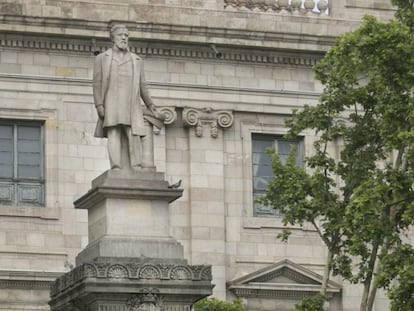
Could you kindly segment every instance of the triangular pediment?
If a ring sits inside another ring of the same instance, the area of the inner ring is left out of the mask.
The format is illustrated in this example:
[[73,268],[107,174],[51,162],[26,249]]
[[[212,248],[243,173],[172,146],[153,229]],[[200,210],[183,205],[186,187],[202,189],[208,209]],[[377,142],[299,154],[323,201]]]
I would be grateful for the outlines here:
[[[290,297],[295,294],[301,296],[305,296],[310,294],[319,292],[322,284],[322,276],[298,264],[286,259],[275,264],[271,265],[228,282],[228,289],[234,292],[237,296],[242,297],[254,296],[257,297],[263,296],[264,297],[283,296],[285,294]],[[327,290],[330,295],[340,292],[341,286],[333,281],[329,281]]]

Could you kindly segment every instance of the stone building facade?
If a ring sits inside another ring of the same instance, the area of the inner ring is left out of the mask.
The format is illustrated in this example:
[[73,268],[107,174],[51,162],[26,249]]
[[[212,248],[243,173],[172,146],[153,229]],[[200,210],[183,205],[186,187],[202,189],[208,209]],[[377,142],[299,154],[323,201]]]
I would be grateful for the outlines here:
[[[171,233],[184,247],[189,264],[212,264],[213,270],[214,296],[221,299],[241,298],[251,310],[294,310],[293,304],[302,297],[318,290],[326,251],[311,227],[295,227],[288,245],[281,242],[275,237],[283,228],[280,219],[273,211],[254,204],[253,196],[260,195],[268,170],[262,146],[273,145],[283,154],[284,119],[293,109],[317,102],[323,87],[313,78],[312,67],[326,52],[339,34],[357,28],[364,14],[372,14],[383,20],[391,18],[394,12],[387,0],[272,1],[255,0],[0,0],[0,310],[48,310],[50,282],[71,268],[75,257],[87,243],[87,213],[83,210],[75,210],[72,203],[89,189],[91,180],[109,168],[105,140],[94,138],[93,133],[97,115],[93,104],[91,79],[94,56],[111,46],[107,31],[113,24],[121,22],[129,27],[131,49],[144,58],[146,78],[155,103],[167,116],[165,127],[154,134],[156,170],[164,173],[171,184],[181,180],[185,195],[170,206]],[[330,310],[353,311],[358,303],[361,289],[338,280],[332,280],[328,291],[331,297]],[[312,152],[312,133],[304,133],[297,141],[302,157]],[[388,310],[385,297],[380,292],[375,307],[375,311]]]

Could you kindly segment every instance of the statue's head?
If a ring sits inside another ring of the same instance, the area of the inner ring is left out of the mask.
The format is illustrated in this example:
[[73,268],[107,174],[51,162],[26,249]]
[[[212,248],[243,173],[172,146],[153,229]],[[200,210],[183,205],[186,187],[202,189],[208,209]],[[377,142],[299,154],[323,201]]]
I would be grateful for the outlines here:
[[113,41],[114,46],[121,50],[127,50],[128,48],[128,34],[129,36],[128,30],[126,26],[121,24],[116,24],[111,28],[110,32],[110,36],[112,43]]

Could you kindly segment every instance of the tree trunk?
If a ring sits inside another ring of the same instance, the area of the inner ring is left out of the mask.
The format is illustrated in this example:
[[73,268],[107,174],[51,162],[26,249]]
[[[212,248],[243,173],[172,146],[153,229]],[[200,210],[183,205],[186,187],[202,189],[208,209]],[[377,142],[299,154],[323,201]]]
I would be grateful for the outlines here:
[[366,279],[364,283],[364,287],[363,294],[361,300],[360,311],[368,311],[368,298],[369,298],[372,279],[375,265],[377,258],[378,250],[381,243],[380,239],[376,239],[378,240],[374,241],[373,248],[371,253],[368,267],[367,272],[368,270]]
[[373,286],[368,298],[368,300],[367,311],[371,311],[372,310],[376,295],[377,290],[377,286],[375,284],[371,285]]
[[[373,279],[372,289],[369,295],[367,303],[367,311],[371,311],[372,310],[376,295],[377,291],[377,287]],[[383,248],[382,246],[380,257],[384,257],[388,252],[390,247],[388,241],[390,240],[387,238],[385,238],[383,244]],[[389,212],[389,216],[391,223],[395,225],[396,206],[393,205],[390,210]],[[374,277],[375,279],[375,275],[379,273],[380,268],[378,264],[376,264],[374,268]],[[394,199],[394,203],[396,201],[395,197]]]
[[328,285],[329,280],[332,266],[333,254],[328,248],[328,252],[326,260],[326,265],[325,263],[323,278],[321,287],[320,294],[326,297]]

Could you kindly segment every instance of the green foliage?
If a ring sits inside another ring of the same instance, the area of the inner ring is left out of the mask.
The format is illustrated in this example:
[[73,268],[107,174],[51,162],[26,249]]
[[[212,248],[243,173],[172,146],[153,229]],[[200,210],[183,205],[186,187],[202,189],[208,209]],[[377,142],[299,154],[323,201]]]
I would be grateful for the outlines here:
[[296,309],[296,310],[303,311],[323,311],[323,307],[325,300],[324,296],[323,296],[319,294],[316,295],[307,297],[303,299],[299,303],[295,305]]
[[403,23],[409,27],[412,33],[414,30],[414,0],[391,0],[392,4],[398,7],[397,14],[396,12],[396,17]]
[[[414,180],[413,167],[414,102],[412,95],[412,89],[414,85],[414,42],[408,27],[398,22],[380,23],[372,17],[367,17],[359,29],[341,37],[325,58],[316,67],[317,77],[325,84],[325,93],[318,108],[309,107],[310,114],[318,116],[322,113],[333,116],[327,121],[319,122],[317,129],[331,141],[333,137],[326,134],[327,128],[342,137],[345,143],[340,160],[331,173],[340,177],[344,211],[342,227],[342,231],[345,242],[341,247],[342,259],[350,255],[358,258],[358,273],[351,275],[350,260],[343,260],[335,267],[339,273],[354,282],[368,283],[372,275],[373,263],[376,259],[378,248],[385,245],[385,250],[399,241],[400,232],[407,229],[414,219],[407,217],[413,213],[412,199],[414,194],[411,186]],[[337,117],[347,111],[349,125],[338,127],[333,120]],[[397,150],[395,160],[390,156],[393,150]],[[299,113],[296,120],[302,119]]]
[[238,299],[231,302],[222,301],[214,298],[205,298],[201,300],[194,304],[194,310],[197,311],[246,311],[246,309],[244,305]]
[[[397,247],[393,250],[392,256],[386,256],[381,263],[382,266],[377,278],[378,285],[387,289],[388,289],[388,295],[391,300],[391,311],[409,311],[414,310],[414,299],[413,295],[414,291],[414,250],[412,246],[407,244],[404,244]],[[391,286],[391,280],[397,280],[398,286]]]
[[[342,35],[326,55],[315,67],[316,77],[324,84],[324,92],[318,105],[305,107],[300,111],[294,111],[291,118],[286,120],[290,137],[295,137],[304,131],[311,129],[317,134],[313,154],[306,159],[307,170],[296,167],[293,152],[285,164],[273,153],[273,171],[276,177],[268,184],[268,190],[262,202],[275,208],[283,215],[283,223],[292,225],[307,222],[312,223],[333,256],[329,268],[352,282],[364,284],[364,298],[360,309],[365,311],[369,302],[369,291],[377,286],[388,288],[390,297],[397,304],[399,299],[410,296],[414,291],[414,286],[405,281],[411,277],[411,263],[407,263],[407,270],[398,269],[391,273],[391,268],[404,244],[400,237],[414,222],[414,97],[414,39],[412,30],[413,12],[413,0],[394,0],[400,5],[398,15],[401,21],[379,22],[373,17],[366,17],[360,28],[352,32]],[[377,261],[381,280],[374,283],[374,271]],[[399,280],[399,286],[388,287],[392,280]],[[289,235],[285,231],[280,237],[287,239]]]

